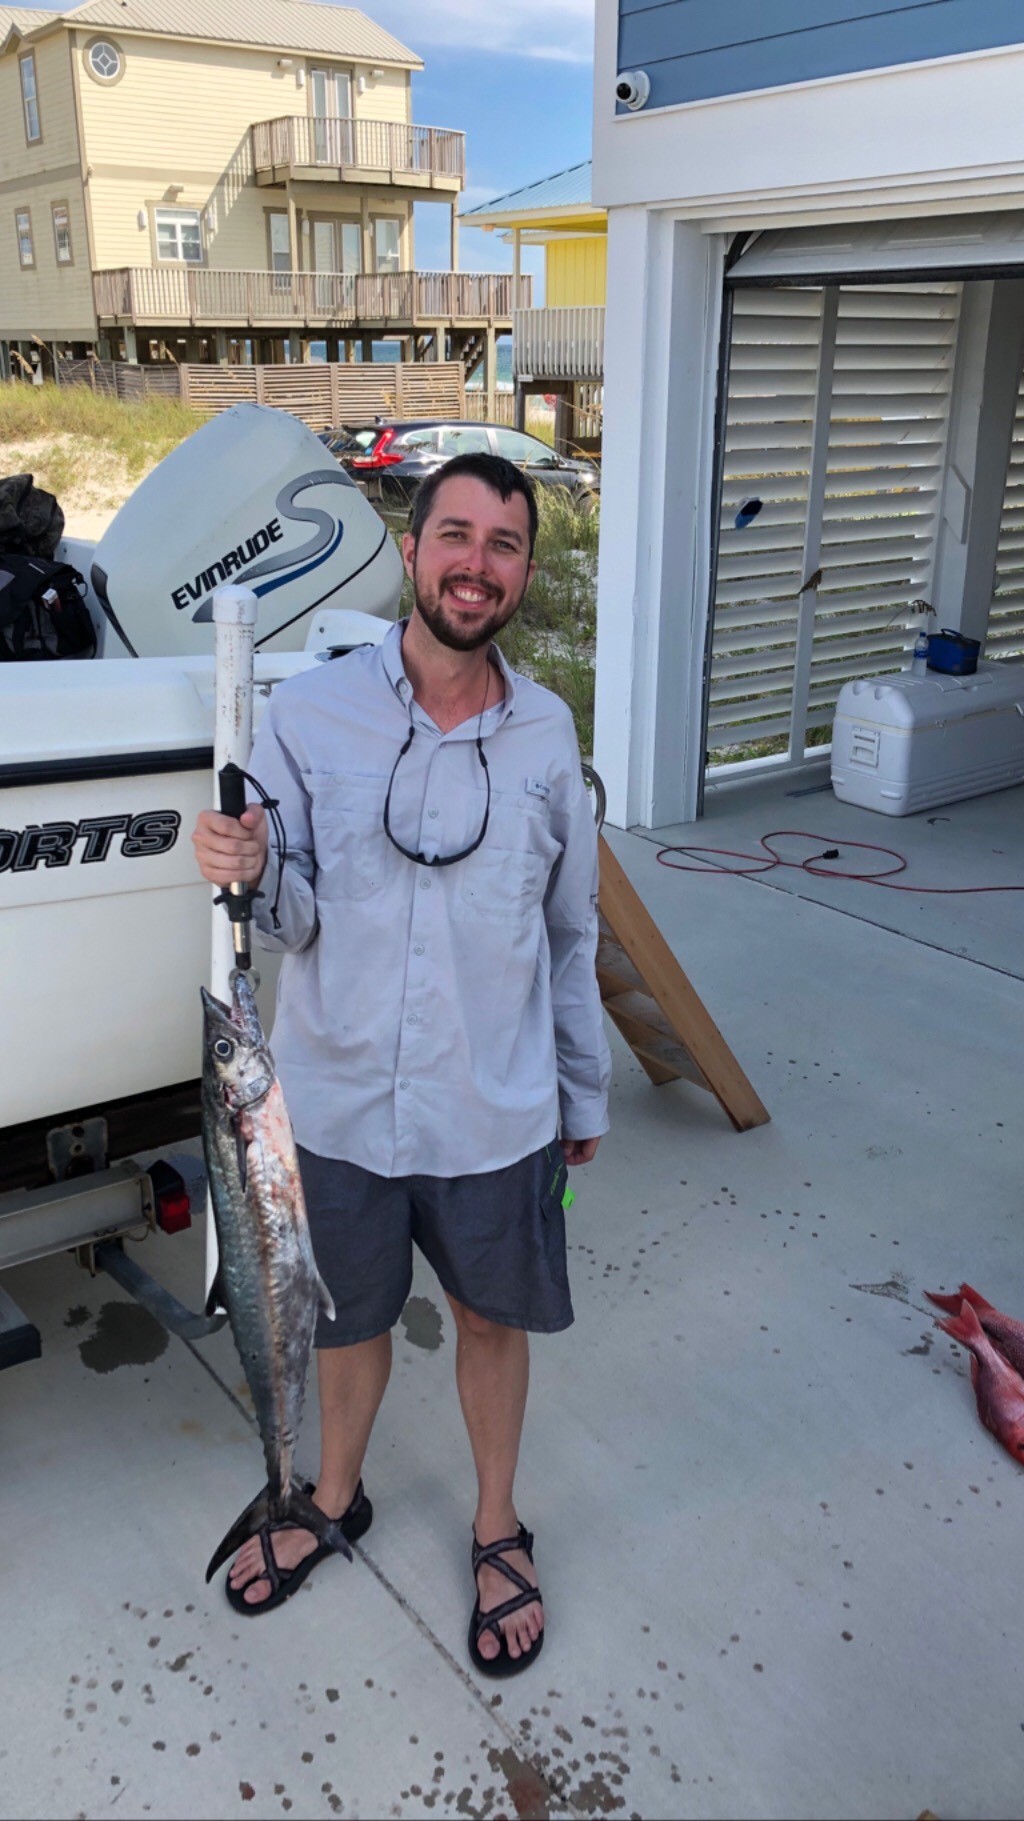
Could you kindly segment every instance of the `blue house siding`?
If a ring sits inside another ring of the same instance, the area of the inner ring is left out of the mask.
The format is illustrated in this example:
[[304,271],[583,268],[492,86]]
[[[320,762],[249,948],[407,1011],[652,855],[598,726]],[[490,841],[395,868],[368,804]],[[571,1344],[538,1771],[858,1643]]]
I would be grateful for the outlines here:
[[619,69],[645,68],[651,80],[651,108],[1024,42],[1024,0],[768,0],[635,0],[619,0]]

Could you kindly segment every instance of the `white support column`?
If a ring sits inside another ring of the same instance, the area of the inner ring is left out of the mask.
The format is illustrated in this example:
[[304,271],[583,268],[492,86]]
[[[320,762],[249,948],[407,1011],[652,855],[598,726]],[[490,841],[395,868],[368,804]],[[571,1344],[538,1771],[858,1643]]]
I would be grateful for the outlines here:
[[496,408],[497,360],[497,336],[495,328],[491,324],[486,331],[485,377],[484,382],[486,394],[486,412],[488,421],[493,421]]
[[136,332],[133,327],[125,327],[123,331],[125,347],[125,354],[126,362],[133,364],[138,364],[138,358]]
[[228,366],[228,339],[226,330],[218,329],[214,333],[215,355],[217,365]]
[[612,208],[609,217],[601,535],[599,566],[595,762],[608,790],[610,822],[622,826],[663,826],[695,817],[704,762],[701,741],[703,661],[710,579],[713,446],[725,239],[640,207]]
[[517,311],[521,306],[521,255],[522,233],[519,227],[513,229],[513,274],[512,303],[513,311]]
[[991,608],[1002,507],[1024,351],[1024,279],[999,279],[964,283],[956,350],[945,469],[929,599],[940,623],[984,642]]
[[789,741],[789,762],[798,763],[804,758],[809,689],[817,602],[817,573],[821,565],[822,526],[827,472],[834,375],[839,288],[832,284],[823,290],[819,353],[809,475],[802,578],[805,584],[799,597],[794,660]]
[[459,231],[458,198],[453,196],[450,213],[450,271],[455,272],[459,271]]
[[286,200],[288,220],[290,260],[292,273],[301,271],[301,252],[298,222],[298,213],[291,182],[286,183]]

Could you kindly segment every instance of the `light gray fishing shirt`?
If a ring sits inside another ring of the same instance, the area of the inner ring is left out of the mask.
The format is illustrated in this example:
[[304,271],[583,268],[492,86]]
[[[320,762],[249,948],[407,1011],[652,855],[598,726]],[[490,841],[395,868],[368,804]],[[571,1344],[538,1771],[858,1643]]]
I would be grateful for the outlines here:
[[[288,838],[275,935],[270,914],[280,875],[273,841],[255,919],[263,947],[284,952],[272,1045],[296,1136],[306,1149],[388,1176],[423,1174],[450,1177],[502,1168],[561,1135],[582,1140],[605,1133],[610,1065],[595,967],[597,932],[597,839],[570,711],[555,695],[512,671],[492,647],[505,684],[504,701],[444,734],[415,701],[402,662],[401,624],[377,648],[366,647],[277,685],[264,714],[249,768],[279,805]],[[392,833],[405,848],[428,855],[457,853],[477,839],[488,795],[476,744],[479,727],[492,788],[488,829],[478,850],[449,867],[425,867],[403,857],[388,840],[382,823],[388,780],[411,725],[415,736],[395,775],[390,814]]]

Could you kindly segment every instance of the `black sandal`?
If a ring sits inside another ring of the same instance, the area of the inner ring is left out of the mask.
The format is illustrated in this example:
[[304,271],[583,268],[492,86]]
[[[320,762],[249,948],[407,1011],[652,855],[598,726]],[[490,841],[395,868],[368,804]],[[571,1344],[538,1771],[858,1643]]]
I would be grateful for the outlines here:
[[[524,1576],[503,1559],[504,1552],[521,1549],[533,1565],[534,1536],[520,1522],[517,1536],[481,1546],[473,1533],[472,1566],[475,1578],[481,1566],[490,1565],[496,1568],[519,1590],[516,1595],[485,1614],[481,1612],[479,1586],[469,1628],[468,1645],[470,1657],[478,1672],[489,1677],[508,1677],[518,1674],[534,1662],[541,1652],[545,1635],[543,1629],[529,1648],[516,1657],[512,1656],[500,1627],[501,1621],[532,1603],[544,1604],[539,1588],[532,1588]],[[484,1658],[479,1648],[479,1640],[487,1630],[493,1631],[500,1644],[499,1654],[493,1658]]]
[[[335,1551],[327,1544],[321,1544],[292,1570],[283,1569],[276,1560],[271,1540],[273,1532],[304,1527],[290,1522],[262,1526],[258,1534],[265,1566],[239,1587],[231,1585],[230,1571],[225,1583],[227,1599],[234,1610],[247,1616],[262,1614],[279,1606],[297,1591],[314,1568]],[[348,1543],[357,1542],[368,1530],[372,1522],[373,1509],[360,1480],[351,1504],[337,1521]],[[264,1600],[249,1602],[244,1597],[248,1588],[264,1578],[270,1582],[271,1592]],[[312,1481],[302,1488],[311,1497],[315,1489]]]

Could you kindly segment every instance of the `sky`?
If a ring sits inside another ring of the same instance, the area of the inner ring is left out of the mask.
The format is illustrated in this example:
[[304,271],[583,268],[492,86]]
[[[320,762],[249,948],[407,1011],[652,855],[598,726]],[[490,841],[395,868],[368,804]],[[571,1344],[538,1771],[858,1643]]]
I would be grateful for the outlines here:
[[[422,57],[426,70],[413,78],[413,116],[416,123],[462,130],[467,134],[467,182],[460,207],[467,208],[588,159],[590,155],[594,0],[428,0],[366,0],[360,9]],[[448,208],[424,203],[416,206],[416,263],[420,269],[448,269]],[[460,266],[466,271],[511,271],[511,250],[494,235],[463,227],[460,240]],[[522,269],[539,274],[543,268],[543,249],[526,248]]]

